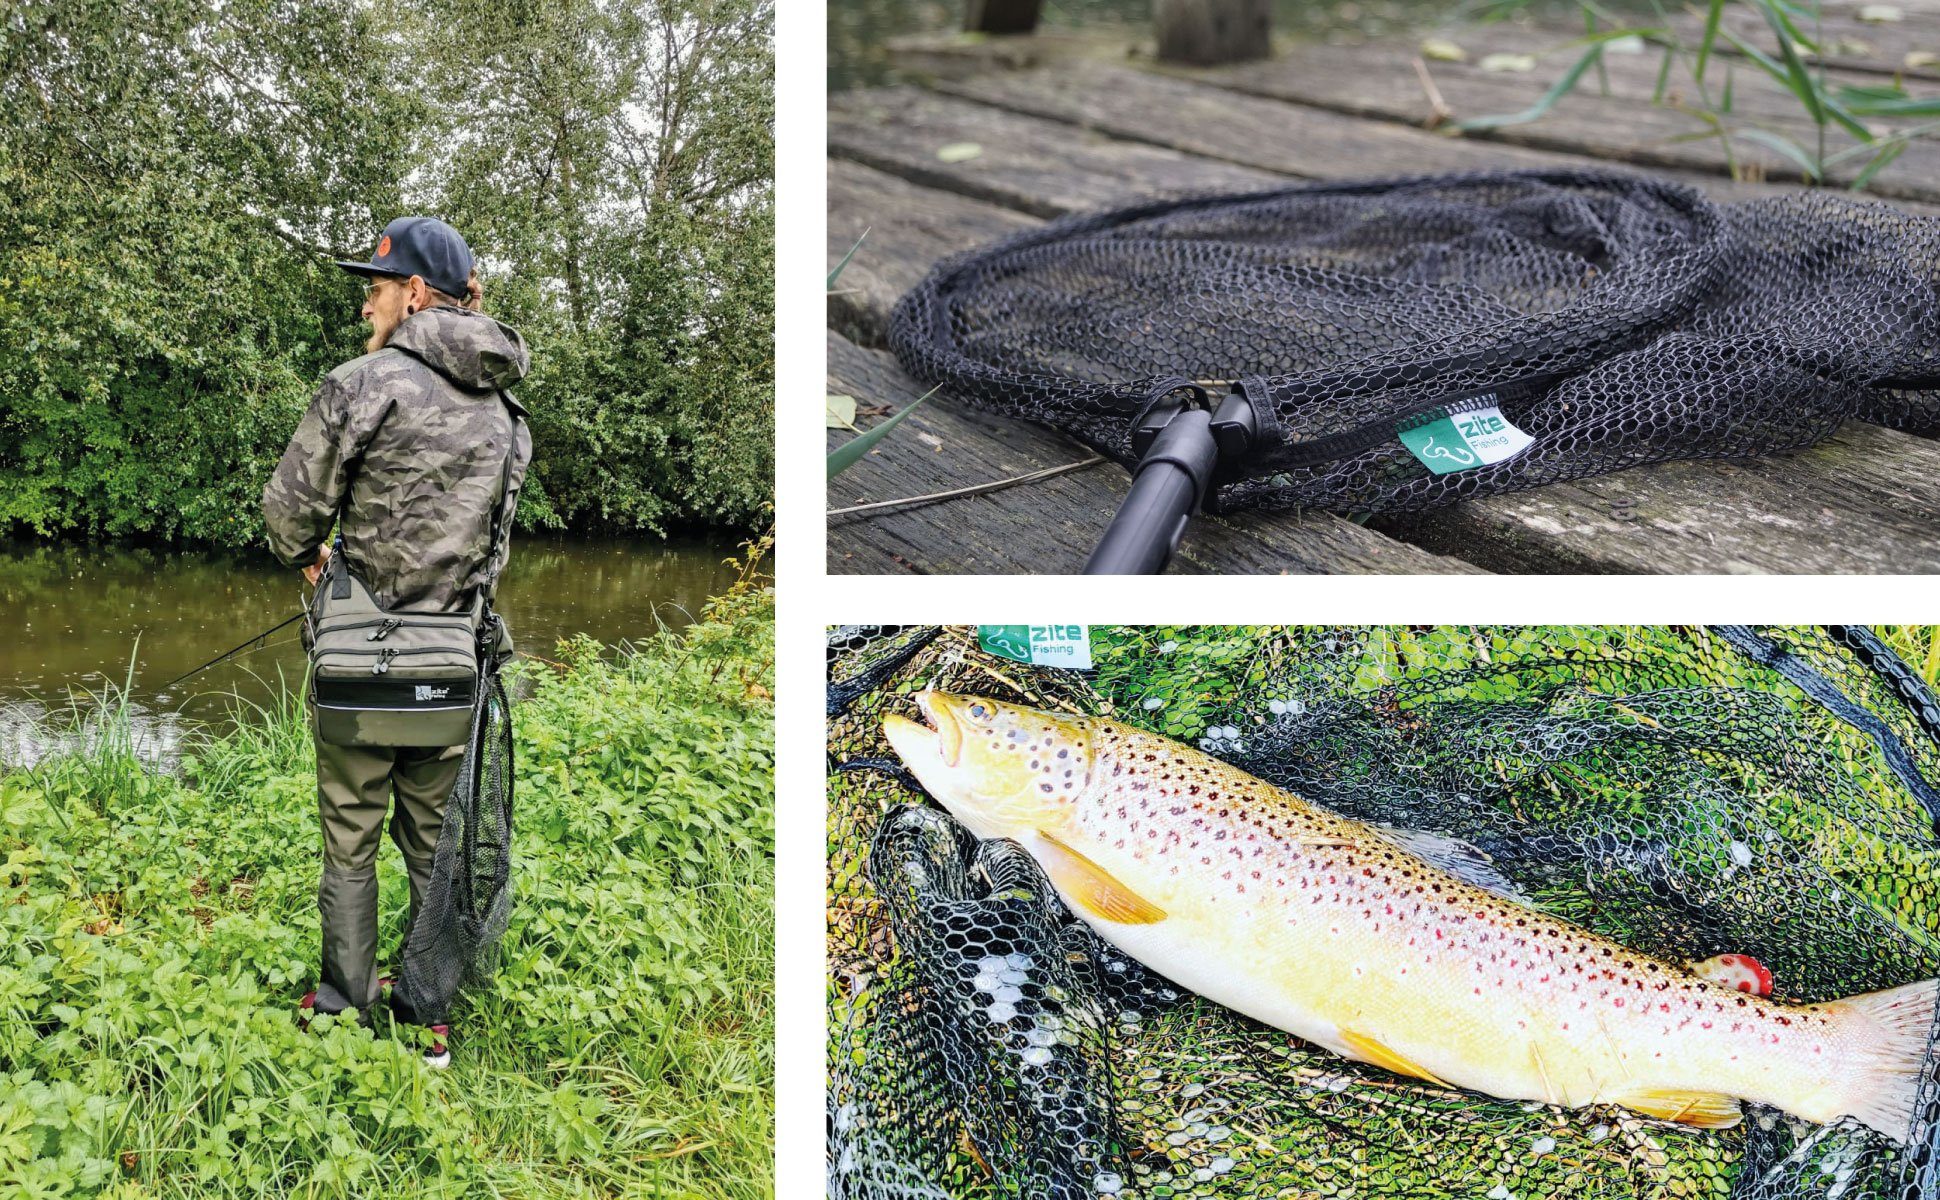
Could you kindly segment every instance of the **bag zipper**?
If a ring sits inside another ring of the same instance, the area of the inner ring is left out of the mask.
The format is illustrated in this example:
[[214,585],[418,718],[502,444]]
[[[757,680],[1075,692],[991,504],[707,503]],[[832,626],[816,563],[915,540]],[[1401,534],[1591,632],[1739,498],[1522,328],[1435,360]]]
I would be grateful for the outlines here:
[[457,656],[463,652],[447,647],[387,648],[378,649],[330,649],[319,652],[316,656],[319,663],[326,659],[336,657],[366,657],[383,656],[392,658],[411,655],[442,654],[449,656]]
[[354,621],[326,618],[319,624],[323,632],[338,632],[375,627],[388,623],[395,623],[400,626],[408,624],[418,628],[442,629],[449,628],[462,628],[469,625],[469,619],[461,614],[442,614],[411,618],[376,618]]

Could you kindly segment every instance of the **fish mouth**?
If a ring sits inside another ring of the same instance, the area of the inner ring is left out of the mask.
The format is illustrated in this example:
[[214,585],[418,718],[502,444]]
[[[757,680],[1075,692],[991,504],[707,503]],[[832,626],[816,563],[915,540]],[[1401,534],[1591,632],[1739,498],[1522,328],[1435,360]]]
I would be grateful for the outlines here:
[[962,727],[941,694],[926,689],[915,697],[919,710],[930,722],[936,735],[939,755],[946,766],[955,767],[959,764],[963,741]]
[[960,762],[963,740],[962,727],[950,710],[944,698],[932,691],[923,691],[913,698],[924,721],[916,721],[900,715],[891,715],[884,720],[884,730],[892,745],[913,769],[917,764],[911,759],[926,759],[931,751],[939,764],[954,769]]

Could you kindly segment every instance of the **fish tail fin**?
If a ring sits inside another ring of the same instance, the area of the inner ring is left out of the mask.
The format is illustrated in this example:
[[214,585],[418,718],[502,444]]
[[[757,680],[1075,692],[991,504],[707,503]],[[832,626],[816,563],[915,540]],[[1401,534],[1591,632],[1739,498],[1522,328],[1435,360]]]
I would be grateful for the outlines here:
[[1933,1033],[1936,999],[1940,994],[1940,980],[1928,980],[1852,997],[1824,1007],[1845,1009],[1863,1033],[1863,1047],[1848,1065],[1845,1083],[1843,1111],[1898,1142],[1907,1143],[1913,1129],[1915,1105],[1929,1040]]

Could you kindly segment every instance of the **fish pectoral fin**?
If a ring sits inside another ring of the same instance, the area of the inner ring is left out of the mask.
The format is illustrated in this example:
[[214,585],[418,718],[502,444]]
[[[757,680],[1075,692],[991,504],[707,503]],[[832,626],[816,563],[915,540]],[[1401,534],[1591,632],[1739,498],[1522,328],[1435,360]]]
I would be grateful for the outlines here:
[[1342,1030],[1339,1035],[1352,1054],[1362,1060],[1395,1073],[1420,1079],[1443,1086],[1451,1086],[1421,1066],[1378,1040],[1351,1030]]
[[1046,832],[1037,831],[1038,858],[1050,879],[1072,903],[1097,918],[1121,924],[1153,924],[1166,919],[1166,911],[1143,898],[1090,859]]
[[1722,1093],[1649,1088],[1637,1088],[1626,1092],[1604,1097],[1608,1101],[1656,1118],[1708,1129],[1728,1128],[1737,1125],[1743,1117],[1739,1099]]

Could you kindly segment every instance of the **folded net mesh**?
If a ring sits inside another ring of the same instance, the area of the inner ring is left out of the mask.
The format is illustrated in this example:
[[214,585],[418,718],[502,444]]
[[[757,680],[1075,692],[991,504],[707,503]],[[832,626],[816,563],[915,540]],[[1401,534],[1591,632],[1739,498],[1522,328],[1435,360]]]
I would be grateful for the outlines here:
[[1032,668],[984,654],[963,628],[865,626],[830,631],[828,1186],[831,1197],[1553,1197],[1935,1197],[1933,1041],[1912,1140],[1902,1147],[1849,1121],[1820,1127],[1753,1105],[1739,1127],[1709,1132],[1602,1105],[1577,1110],[1496,1099],[1352,1063],[1181,990],[1100,940],[1068,913],[1031,858],[1009,841],[976,842],[900,771],[880,731],[884,714],[916,715],[911,695],[925,686],[1116,718],[1179,739],[1337,812],[1472,842],[1540,908],[1672,962],[1749,952],[1771,968],[1777,999],[1817,1002],[1940,975],[1940,867],[1932,809],[1940,806],[1940,709],[1918,676],[1864,628],[1094,628],[1094,672]]
[[[906,370],[970,403],[1058,428],[1128,465],[1137,460],[1131,431],[1149,404],[1192,383],[1216,397],[1239,385],[1258,429],[1246,451],[1224,457],[1207,505],[1396,513],[1669,459],[1753,456],[1812,445],[1850,417],[1929,434],[1940,428],[1940,378],[1936,378],[1940,221],[1819,191],[1720,205],[1692,187],[1619,172],[1548,170],[1306,185],[1248,194],[1190,197],[1065,218],[939,264],[895,309],[889,338]],[[1490,402],[1533,443],[1505,460],[1438,475],[1401,444],[1400,431]]]
[[445,1023],[460,988],[490,974],[493,948],[508,926],[512,902],[513,747],[510,708],[502,676],[493,664],[482,679],[465,756],[446,804],[428,885],[406,939],[397,967],[392,1001],[400,1013],[421,1024]]

